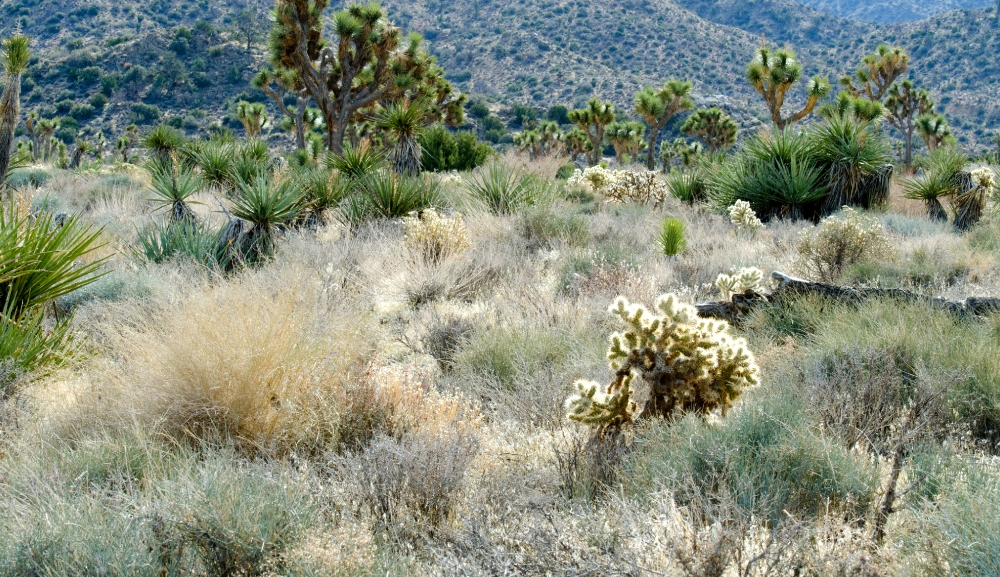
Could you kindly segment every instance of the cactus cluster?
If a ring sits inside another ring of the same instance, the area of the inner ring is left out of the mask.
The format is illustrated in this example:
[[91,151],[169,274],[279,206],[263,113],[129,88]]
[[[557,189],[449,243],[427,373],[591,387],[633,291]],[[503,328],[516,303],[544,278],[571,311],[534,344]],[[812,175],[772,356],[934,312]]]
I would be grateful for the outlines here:
[[841,216],[834,215],[826,218],[817,226],[803,232],[798,248],[801,264],[807,273],[826,281],[833,281],[848,266],[863,259],[870,260],[889,259],[896,253],[878,218],[863,215],[852,208],[844,206]]
[[728,210],[730,221],[736,228],[737,234],[747,236],[751,238],[755,237],[759,231],[766,227],[763,223],[757,216],[753,210],[749,202],[742,200],[737,200]]
[[446,257],[460,253],[468,249],[471,245],[470,237],[459,212],[450,217],[438,214],[436,210],[430,208],[419,213],[415,213],[403,219],[404,237],[404,244],[413,254],[428,263],[435,264],[440,262]]
[[452,171],[445,173],[440,174],[439,179],[439,183],[446,185],[451,185],[460,186],[463,182],[461,175],[457,171],[453,170]]
[[655,171],[618,171],[615,179],[603,193],[615,202],[634,202],[644,204],[662,205],[669,194],[668,188]]
[[[743,390],[758,383],[759,369],[744,339],[729,336],[727,322],[699,318],[695,307],[681,303],[674,294],[660,296],[653,311],[620,297],[610,308],[610,313],[625,324],[626,330],[611,334],[608,359],[615,376],[609,386],[603,388],[595,382],[582,380],[575,384],[577,393],[565,402],[569,419],[596,427],[600,433],[621,427],[639,417],[670,416],[676,411],[691,412],[702,416],[717,411],[724,414],[738,398]],[[638,375],[649,386],[649,395],[641,414],[633,398],[632,379]]]
[[617,180],[619,174],[615,171],[611,171],[599,165],[596,165],[583,170],[575,169],[573,175],[567,181],[570,186],[585,186],[594,192],[603,192]]
[[730,301],[735,294],[742,294],[750,290],[759,293],[763,292],[764,288],[763,282],[764,278],[763,270],[753,267],[748,268],[732,269],[729,274],[722,273],[718,275],[715,283],[725,301]]

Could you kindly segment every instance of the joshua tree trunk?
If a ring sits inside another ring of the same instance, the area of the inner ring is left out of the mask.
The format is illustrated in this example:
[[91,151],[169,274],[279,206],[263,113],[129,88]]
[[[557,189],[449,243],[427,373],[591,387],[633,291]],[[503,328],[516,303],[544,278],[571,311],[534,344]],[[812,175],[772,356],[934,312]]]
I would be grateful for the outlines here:
[[925,200],[927,215],[932,221],[941,222],[945,222],[948,220],[948,216],[940,202],[937,198]]
[[20,72],[8,76],[0,102],[0,186],[4,183],[12,152],[14,130],[19,121],[20,105]]

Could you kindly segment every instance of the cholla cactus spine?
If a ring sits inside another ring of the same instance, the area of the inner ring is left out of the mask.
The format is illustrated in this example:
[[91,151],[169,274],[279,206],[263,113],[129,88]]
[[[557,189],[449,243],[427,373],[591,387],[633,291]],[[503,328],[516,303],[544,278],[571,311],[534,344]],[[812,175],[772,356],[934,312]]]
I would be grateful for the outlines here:
[[737,228],[737,233],[746,235],[752,238],[756,236],[759,231],[765,227],[751,207],[750,203],[744,200],[737,200],[728,210],[731,223]]
[[676,410],[689,411],[703,416],[716,410],[725,413],[745,388],[758,384],[759,369],[744,340],[729,336],[727,322],[699,318],[694,307],[681,303],[674,294],[659,297],[654,312],[619,297],[608,311],[623,321],[627,329],[611,334],[608,355],[609,365],[615,372],[615,378],[604,393],[598,394],[597,384],[583,381],[577,383],[578,394],[567,401],[571,419],[597,426],[600,432],[617,427],[639,416],[632,399],[631,378],[639,374],[650,387],[649,395],[641,416],[670,416]]
[[731,270],[731,274],[722,273],[717,277],[716,284],[722,294],[723,300],[730,301],[735,294],[743,294],[749,290],[753,290],[758,293],[763,291],[763,282],[764,276],[763,271],[754,267],[737,269]]

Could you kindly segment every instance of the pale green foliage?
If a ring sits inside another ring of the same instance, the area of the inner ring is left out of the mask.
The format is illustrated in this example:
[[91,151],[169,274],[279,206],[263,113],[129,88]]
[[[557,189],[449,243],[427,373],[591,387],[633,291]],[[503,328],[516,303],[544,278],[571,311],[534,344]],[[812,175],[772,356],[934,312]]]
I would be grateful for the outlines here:
[[724,414],[739,397],[743,389],[758,384],[759,369],[743,338],[730,337],[727,322],[699,318],[695,307],[680,302],[674,294],[659,297],[655,310],[651,311],[640,305],[632,305],[622,296],[610,307],[610,313],[625,324],[626,330],[611,334],[608,360],[616,378],[602,393],[594,382],[580,381],[576,383],[578,393],[566,402],[570,419],[596,426],[602,431],[619,426],[633,419],[639,414],[632,398],[631,380],[638,374],[649,387],[649,397],[641,414],[647,417],[656,415],[670,416],[677,410],[703,415],[718,411]]
[[764,273],[760,269],[753,267],[736,270],[732,270],[730,274],[720,273],[716,280],[716,285],[722,294],[723,300],[730,301],[735,294],[742,294],[749,290],[752,290],[759,293],[763,291],[763,283]]
[[864,215],[849,207],[844,206],[840,216],[834,215],[826,218],[816,227],[804,231],[797,250],[801,260],[801,264],[805,271],[825,281],[833,281],[848,266],[858,261],[888,259],[895,255],[895,250],[877,218]]
[[429,263],[438,263],[448,256],[458,254],[468,249],[471,245],[469,235],[460,213],[456,213],[451,217],[439,215],[433,207],[419,213],[415,213],[403,219],[404,237],[404,243],[411,253]]
[[655,171],[616,171],[614,181],[604,190],[604,194],[613,200],[619,202],[634,202],[642,204],[652,203],[660,206],[670,193],[666,185]]
[[619,174],[615,171],[611,171],[599,165],[596,165],[582,170],[576,169],[566,182],[572,186],[585,186],[594,192],[602,192],[616,181]]
[[752,238],[756,236],[759,231],[765,227],[751,207],[749,202],[742,200],[737,200],[728,210],[730,221],[736,228],[738,234],[743,234]]

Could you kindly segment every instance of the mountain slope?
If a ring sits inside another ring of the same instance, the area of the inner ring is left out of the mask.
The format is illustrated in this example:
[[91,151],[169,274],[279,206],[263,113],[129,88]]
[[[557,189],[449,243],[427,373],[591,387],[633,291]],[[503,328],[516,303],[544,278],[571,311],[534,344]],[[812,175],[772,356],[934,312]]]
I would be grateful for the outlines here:
[[[452,80],[464,91],[504,104],[521,103],[543,108],[556,104],[577,105],[593,95],[616,103],[620,110],[631,111],[633,94],[643,85],[658,85],[671,76],[692,80],[703,103],[720,103],[736,116],[745,130],[753,130],[766,116],[762,101],[743,79],[745,66],[762,37],[797,48],[807,75],[825,73],[833,81],[852,70],[862,56],[883,41],[905,46],[913,55],[913,76],[942,103],[961,140],[982,148],[993,130],[1000,129],[1000,61],[1000,42],[991,11],[954,11],[921,22],[880,25],[844,20],[786,0],[609,0],[600,4],[578,0],[525,0],[519,4],[496,0],[386,0],[391,18],[405,29],[422,32]],[[238,97],[266,101],[263,94],[248,87],[248,80],[264,59],[260,46],[249,49],[220,30],[229,27],[242,3],[199,0],[158,0],[148,3],[97,0],[84,4],[68,0],[14,0],[0,8],[5,34],[19,21],[35,40],[36,58],[25,86],[26,108],[72,117],[84,133],[102,128],[116,134],[129,122],[169,121],[197,134],[216,121],[238,129],[231,105]],[[104,106],[98,107],[104,76],[120,84]],[[794,88],[788,107],[802,105],[803,91]]]
[[923,2],[916,0],[799,0],[804,4],[821,11],[843,18],[879,23],[887,23],[922,20],[941,13],[959,9],[979,9],[988,8],[996,4],[990,0],[939,0],[931,2]]

